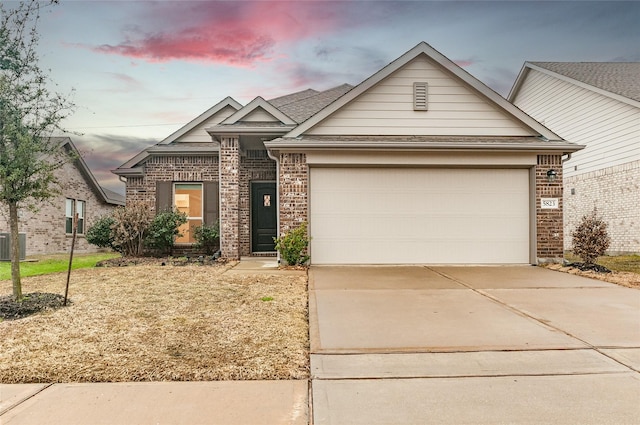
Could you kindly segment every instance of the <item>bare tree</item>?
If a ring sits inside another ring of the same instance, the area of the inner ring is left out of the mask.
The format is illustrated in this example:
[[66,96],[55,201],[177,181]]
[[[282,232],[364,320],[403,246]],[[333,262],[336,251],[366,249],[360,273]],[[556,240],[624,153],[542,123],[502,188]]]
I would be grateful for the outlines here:
[[51,82],[46,72],[40,68],[36,49],[39,39],[37,26],[42,9],[56,4],[56,0],[45,3],[34,0],[19,2],[13,9],[0,3],[0,203],[4,209],[8,207],[11,238],[11,270],[14,298],[19,301],[22,297],[19,257],[19,208],[34,208],[41,202],[58,193],[58,188],[55,171],[72,159],[57,139],[51,137],[57,131],[62,131],[60,124],[74,109],[74,104],[61,95],[50,90]]

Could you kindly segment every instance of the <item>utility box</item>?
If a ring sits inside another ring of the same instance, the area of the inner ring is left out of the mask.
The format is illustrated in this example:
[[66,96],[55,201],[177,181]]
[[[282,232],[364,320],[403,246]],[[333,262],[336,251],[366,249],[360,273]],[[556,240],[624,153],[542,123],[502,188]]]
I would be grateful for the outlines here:
[[[11,261],[11,240],[10,233],[0,233],[0,261]],[[24,260],[26,257],[26,233],[19,233],[20,256],[20,260]]]

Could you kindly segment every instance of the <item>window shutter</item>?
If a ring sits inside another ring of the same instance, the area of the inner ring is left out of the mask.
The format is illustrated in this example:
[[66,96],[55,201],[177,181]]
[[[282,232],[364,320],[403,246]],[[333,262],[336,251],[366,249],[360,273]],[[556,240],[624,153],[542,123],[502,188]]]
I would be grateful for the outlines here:
[[218,182],[214,181],[210,181],[208,182],[204,182],[203,186],[204,194],[204,224],[208,225],[212,225],[216,223],[219,217],[219,186]]
[[165,211],[173,209],[172,200],[172,182],[168,181],[156,181],[156,214]]
[[414,90],[414,110],[428,110],[428,104],[427,100],[428,92],[428,83],[424,82],[414,82],[413,86]]

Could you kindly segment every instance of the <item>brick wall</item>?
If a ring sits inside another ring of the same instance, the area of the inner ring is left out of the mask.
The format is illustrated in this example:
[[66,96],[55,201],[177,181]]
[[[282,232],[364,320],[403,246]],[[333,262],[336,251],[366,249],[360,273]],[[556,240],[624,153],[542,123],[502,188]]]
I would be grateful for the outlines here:
[[608,225],[608,231],[612,241],[608,252],[613,254],[626,253],[640,253],[640,160],[629,163],[567,178],[564,185],[565,213],[564,231],[567,236],[565,240],[564,249],[571,250],[571,233],[584,215],[590,213],[596,206],[599,214]]
[[[104,203],[91,189],[77,167],[71,163],[56,171],[56,175],[61,184],[61,194],[41,204],[36,212],[23,208],[19,209],[19,231],[26,234],[27,245],[26,250],[26,255],[61,253],[70,252],[72,236],[67,234],[65,229],[66,217],[66,198],[86,201],[85,224],[85,231],[101,216],[110,214],[116,206]],[[98,248],[88,243],[82,234],[77,236],[75,252],[96,252]],[[0,233],[9,233],[8,208],[0,214]]]
[[240,162],[239,153],[239,139],[236,137],[223,137],[220,143],[220,172],[219,176],[220,186],[220,237],[221,253],[224,258],[234,259],[238,259],[240,255],[239,246],[239,166]]
[[[560,155],[539,155],[535,172],[536,176],[536,211],[537,245],[536,255],[539,262],[560,261],[563,257],[563,193],[562,160]],[[558,198],[559,204],[559,209],[541,209],[541,198]],[[552,169],[557,172],[557,179],[553,182],[549,182],[547,178],[547,172]]]
[[218,165],[218,157],[214,156],[154,156],[149,158],[145,164],[145,175],[142,177],[131,177],[127,178],[126,187],[126,202],[140,201],[147,202],[152,209],[155,211],[156,181],[189,182],[218,181],[219,176]]
[[265,151],[248,151],[247,155],[240,157],[239,194],[239,243],[241,256],[247,256],[251,254],[251,210],[250,193],[252,181],[276,181],[276,162],[268,158]]
[[285,233],[294,228],[298,227],[301,222],[308,221],[308,167],[306,163],[306,155],[297,153],[282,153],[280,156],[280,180],[279,184],[280,208],[280,234]]

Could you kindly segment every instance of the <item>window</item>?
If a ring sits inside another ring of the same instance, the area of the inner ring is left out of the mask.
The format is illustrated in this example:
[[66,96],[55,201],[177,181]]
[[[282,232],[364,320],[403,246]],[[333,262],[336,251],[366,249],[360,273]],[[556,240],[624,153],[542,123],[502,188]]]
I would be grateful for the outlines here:
[[78,217],[77,234],[84,234],[84,227],[85,215],[86,203],[85,201],[66,198],[65,215],[66,216],[65,223],[65,230],[67,234],[73,234],[73,226],[74,214],[77,213]]
[[179,227],[179,231],[182,236],[176,237],[176,243],[195,243],[194,230],[197,227],[202,226],[203,222],[203,185],[200,183],[176,183],[174,186],[174,207],[179,211],[187,214],[187,223]]

